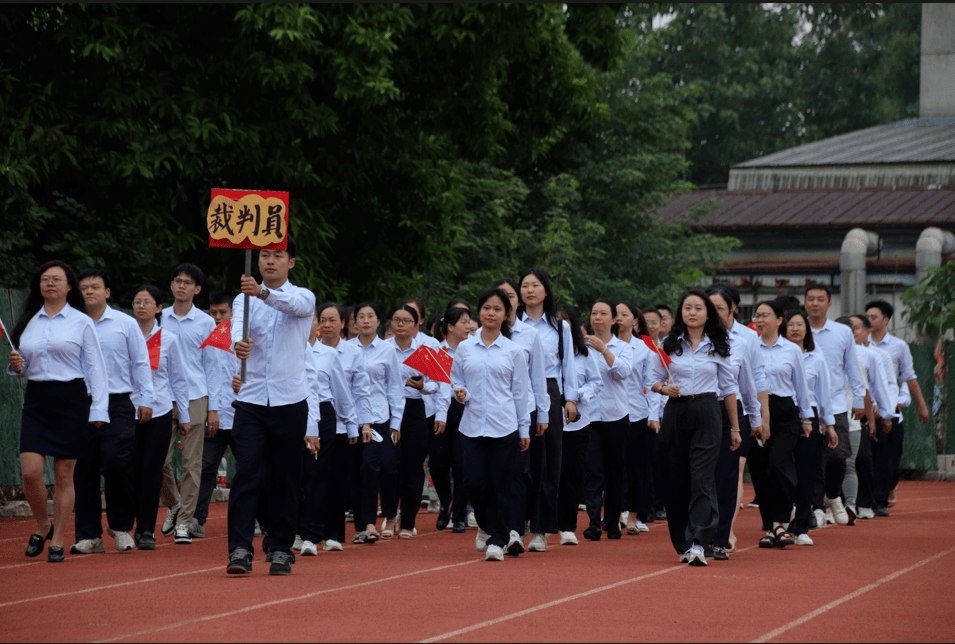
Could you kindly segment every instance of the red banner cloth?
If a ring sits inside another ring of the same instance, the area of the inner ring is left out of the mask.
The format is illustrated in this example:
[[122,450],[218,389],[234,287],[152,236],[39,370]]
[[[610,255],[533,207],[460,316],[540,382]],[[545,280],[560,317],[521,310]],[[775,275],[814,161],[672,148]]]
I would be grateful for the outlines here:
[[449,377],[445,372],[436,353],[429,347],[423,344],[418,348],[402,363],[420,372],[432,380],[451,384]]
[[201,349],[209,346],[223,350],[235,354],[231,347],[231,321],[227,320],[217,326],[215,330],[203,342],[199,348]]
[[647,335],[641,335],[641,338],[648,348],[652,351],[657,354],[661,361],[662,365],[666,368],[672,361],[667,354],[663,352],[652,338]]
[[161,345],[161,335],[162,331],[161,328],[158,332],[146,341],[151,370],[158,370],[160,357]]

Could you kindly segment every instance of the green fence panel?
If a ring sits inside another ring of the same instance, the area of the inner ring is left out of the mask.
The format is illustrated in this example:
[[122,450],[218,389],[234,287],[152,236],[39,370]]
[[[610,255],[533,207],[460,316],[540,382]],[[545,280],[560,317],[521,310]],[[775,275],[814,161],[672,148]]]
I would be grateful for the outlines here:
[[[937,442],[934,417],[930,417],[929,422],[923,424],[919,419],[917,406],[914,400],[909,406],[903,410],[903,421],[905,430],[901,466],[903,470],[929,471],[937,469]],[[909,345],[912,354],[915,373],[927,405],[932,410],[935,396],[934,371],[935,367],[934,346],[913,343]]]
[[[9,342],[5,338],[0,341],[0,396],[0,486],[18,486],[22,484],[21,471],[19,459],[19,443],[23,396],[25,391],[25,381],[11,376],[6,373],[10,348]],[[10,332],[14,324],[26,298],[26,292],[8,289],[0,289],[0,318]],[[47,484],[52,484],[52,461],[48,458],[46,477]]]
[[944,417],[945,425],[939,430],[944,439],[943,454],[955,454],[955,370],[955,342],[947,341],[945,381],[940,384],[939,388],[947,391],[946,405]]

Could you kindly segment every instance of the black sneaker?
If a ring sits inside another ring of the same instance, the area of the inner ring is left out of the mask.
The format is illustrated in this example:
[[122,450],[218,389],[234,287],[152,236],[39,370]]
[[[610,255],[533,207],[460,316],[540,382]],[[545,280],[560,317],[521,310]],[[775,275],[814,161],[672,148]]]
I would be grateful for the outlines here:
[[269,575],[279,576],[284,575],[290,575],[292,571],[291,566],[294,560],[294,557],[284,552],[279,551],[277,552],[271,553],[271,564],[269,572]]
[[715,549],[712,544],[704,547],[704,558],[715,558]]
[[595,527],[588,527],[583,533],[584,538],[593,541],[599,541],[602,535],[601,530]]
[[617,530],[618,531],[607,531],[607,538],[609,539],[618,540],[622,538],[622,534],[621,531]]
[[148,531],[137,535],[137,548],[140,550],[156,550],[156,545],[154,533]]
[[269,547],[269,538],[267,534],[263,537],[262,548],[265,555],[265,562],[272,562],[271,553]]
[[452,527],[452,533],[466,533],[466,526],[465,522],[455,522]]
[[643,519],[643,523],[647,524],[652,523],[654,523],[656,519],[655,518],[654,513],[650,513]]
[[241,547],[237,547],[230,555],[230,559],[227,569],[227,574],[248,574],[252,572],[252,553]]
[[667,519],[667,514],[665,510],[657,510],[654,514],[656,520],[660,520],[663,521]]
[[875,516],[880,517],[889,517],[890,515],[886,506],[880,506],[875,508]]
[[712,555],[714,560],[723,561],[729,560],[729,555],[727,549],[723,547],[712,547]]
[[450,522],[451,515],[450,514],[450,510],[441,509],[439,512],[436,523],[436,527],[438,531],[442,531],[446,529]]

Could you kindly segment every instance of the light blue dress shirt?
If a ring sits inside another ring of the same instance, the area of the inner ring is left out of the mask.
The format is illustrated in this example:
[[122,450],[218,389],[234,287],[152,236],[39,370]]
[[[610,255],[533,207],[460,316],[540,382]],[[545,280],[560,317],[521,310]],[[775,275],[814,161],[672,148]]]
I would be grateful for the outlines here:
[[529,374],[531,385],[531,392],[529,392],[529,403],[531,410],[536,408],[538,423],[546,423],[550,409],[550,397],[547,391],[544,363],[543,348],[536,329],[516,318],[511,330],[511,340],[515,342],[522,347],[529,365]]
[[886,352],[892,359],[894,368],[893,372],[886,374],[891,378],[895,379],[899,388],[898,405],[902,407],[908,407],[911,402],[911,395],[908,389],[907,382],[916,378],[911,352],[907,344],[902,340],[886,332],[881,342],[876,342],[870,334],[869,339],[870,346]]
[[[183,360],[179,346],[178,339],[172,331],[163,329],[160,338],[160,350],[158,368],[151,371],[153,385],[156,396],[156,406],[152,408],[153,417],[159,417],[171,411],[174,400],[180,411],[179,417],[180,424],[190,424],[188,388]],[[152,339],[162,328],[155,322],[146,340]]]
[[105,359],[91,318],[67,304],[50,319],[44,306],[33,316],[21,335],[18,350],[25,364],[18,375],[8,364],[7,373],[36,382],[67,382],[83,378],[92,397],[89,421],[109,423],[108,408],[108,380]]
[[749,358],[748,362],[753,372],[753,377],[757,392],[769,391],[762,355],[759,349],[759,333],[741,323],[734,321],[732,328],[728,331],[731,349],[731,353],[736,351],[736,344],[741,342]]
[[[761,406],[757,396],[759,389],[755,379],[755,371],[751,358],[748,337],[741,333],[736,334],[728,333],[728,340],[730,347],[730,359],[737,377],[740,401],[743,405],[744,414],[750,418],[752,425],[760,425],[762,421],[760,416]],[[764,388],[766,385],[765,367],[762,363],[762,357],[757,348],[761,369]],[[719,394],[719,400],[724,400],[725,395],[721,390]],[[743,326],[736,322],[734,328]],[[756,339],[758,344],[758,336],[753,334]]]
[[[673,376],[668,384],[678,386],[681,396],[697,395],[707,393],[722,393],[724,397],[733,394],[739,397],[737,377],[729,357],[724,358],[715,352],[713,342],[704,334],[695,351],[685,336],[681,335],[679,339],[682,345],[682,355],[669,355],[672,362],[669,366],[669,373]],[[667,383],[667,371],[658,358],[653,364],[654,377],[651,386],[657,382]]]
[[591,422],[601,421],[606,422],[616,421],[629,416],[630,410],[628,380],[633,370],[633,363],[632,346],[612,335],[610,340],[606,344],[606,349],[614,355],[614,362],[612,366],[608,366],[605,357],[591,347],[590,351],[599,355],[596,359],[602,383],[598,394],[593,417]]
[[835,424],[832,401],[832,390],[829,380],[829,369],[824,357],[818,349],[803,353],[806,374],[807,386],[810,397],[810,405],[817,408],[823,424],[831,426]]
[[451,378],[454,388],[466,389],[465,407],[459,429],[463,435],[474,438],[480,437],[499,438],[505,437],[518,430],[520,438],[529,438],[530,412],[527,393],[530,389],[529,373],[523,349],[514,342],[500,335],[487,348],[481,340],[481,330],[475,335],[459,344],[452,367]]
[[848,411],[843,393],[847,381],[850,385],[854,396],[853,408],[864,408],[865,383],[858,365],[855,342],[851,330],[846,326],[827,319],[821,329],[812,329],[813,339],[816,349],[822,351],[830,370],[830,383],[832,390],[833,414],[844,413]]
[[577,387],[579,399],[577,406],[577,418],[571,423],[565,425],[563,431],[572,432],[585,428],[590,424],[602,383],[599,367],[597,363],[597,352],[590,348],[587,357],[581,354],[575,355],[575,370],[577,377]]
[[[338,354],[342,370],[354,402],[357,425],[355,430],[357,435],[357,427],[372,423],[369,404],[370,384],[368,376],[363,367],[362,349],[339,338],[337,346],[332,347]],[[347,428],[345,423],[339,420],[337,434],[347,433]]]
[[358,436],[356,408],[337,350],[317,341],[307,349],[306,371],[309,382],[309,430],[316,433],[306,435],[317,436],[320,417],[320,402],[331,402],[334,408],[337,422],[345,425],[345,432],[339,432],[336,426],[336,433],[346,433],[351,439]]
[[629,343],[632,351],[632,371],[627,380],[628,395],[630,404],[629,417],[629,422],[636,422],[648,418],[650,412],[648,395],[648,391],[654,383],[651,379],[653,375],[652,364],[651,360],[659,360],[658,356],[649,349],[638,335],[633,335]]
[[[413,338],[408,349],[404,351],[398,347],[395,337],[385,340],[385,344],[390,345],[396,353],[398,362],[401,381],[403,388],[403,394],[406,399],[421,399],[425,401],[426,417],[436,413],[437,405],[433,395],[439,392],[438,384],[416,370],[402,363],[423,344],[431,345],[425,341],[426,336],[420,333]],[[423,376],[423,388],[420,390],[404,384],[408,377]],[[434,404],[434,410],[429,409],[430,404]],[[446,421],[446,417],[439,420],[436,416],[436,420]]]
[[867,385],[872,401],[878,408],[878,416],[885,419],[895,418],[897,399],[894,395],[887,384],[894,378],[886,374],[884,361],[872,347],[857,346],[858,357],[864,365],[867,375]]
[[[436,388],[434,392],[427,394],[422,397],[425,404],[425,413],[428,418],[435,416],[436,421],[446,422],[446,417],[442,418],[437,418],[436,414],[438,409],[439,389],[440,382],[433,382]],[[415,340],[422,344],[426,345],[436,352],[440,349],[440,344],[435,338],[419,331],[416,336]],[[402,358],[398,360],[400,362],[405,358]]]
[[[193,305],[189,312],[180,319],[174,312],[174,305],[162,310],[162,327],[170,330],[177,336],[180,346],[180,351],[184,360],[187,381],[189,385],[189,400],[197,400],[208,395],[208,411],[218,411],[220,407],[219,394],[221,388],[218,350],[199,350],[201,345],[215,329],[216,325],[213,318]],[[194,419],[197,423],[206,419]],[[239,327],[241,332],[241,317]],[[232,324],[233,331],[236,325]]]
[[[438,383],[439,391],[434,395],[436,404],[436,419],[446,423],[448,410],[454,395],[451,384],[440,382]],[[456,355],[456,350],[451,348],[446,339],[440,342],[438,351],[445,351],[453,360]]]
[[765,337],[760,337],[760,350],[762,351],[769,385],[768,391],[770,395],[791,398],[799,410],[801,419],[810,419],[814,417],[811,407],[806,375],[805,363],[800,347],[780,336],[771,348],[765,344]]
[[[238,397],[238,401],[264,406],[281,406],[302,402],[308,395],[305,368],[305,359],[315,306],[315,296],[311,291],[294,285],[287,280],[281,287],[271,289],[265,302],[257,297],[250,297],[249,334],[252,341],[251,354],[247,361],[246,382],[241,388]],[[231,331],[233,345],[242,339],[244,306],[244,296],[240,294],[233,303],[233,323]]]
[[240,373],[240,362],[235,355],[216,348],[208,346],[201,351],[219,351],[218,359],[219,383],[219,394],[218,398],[219,406],[219,430],[231,430],[233,426],[235,410],[232,406],[232,402],[236,400],[237,396],[232,387],[232,381],[235,375]]
[[538,332],[544,354],[545,366],[545,379],[555,379],[561,392],[566,400],[578,400],[578,394],[576,389],[577,377],[576,379],[573,341],[569,325],[561,319],[556,319],[563,337],[563,357],[558,357],[559,339],[557,331],[547,320],[546,314],[536,321],[525,312],[520,319]]
[[401,376],[400,365],[394,346],[376,336],[368,346],[364,347],[357,337],[349,341],[361,349],[364,369],[369,378],[370,395],[369,402],[372,424],[380,424],[390,421],[390,429],[399,431],[405,405],[404,392],[404,380]]
[[155,408],[158,404],[153,386],[152,376],[146,342],[137,321],[130,316],[106,306],[102,316],[94,324],[106,364],[109,394],[129,394],[134,407],[149,407],[155,414]]

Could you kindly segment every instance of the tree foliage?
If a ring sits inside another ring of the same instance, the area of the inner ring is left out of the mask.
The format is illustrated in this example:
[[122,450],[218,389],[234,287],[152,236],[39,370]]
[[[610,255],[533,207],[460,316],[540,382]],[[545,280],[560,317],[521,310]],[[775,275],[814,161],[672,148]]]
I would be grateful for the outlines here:
[[915,328],[918,334],[934,342],[951,333],[955,326],[955,262],[950,262],[940,266],[928,269],[927,275],[916,285],[904,292],[901,297],[906,309],[903,314],[907,322]]

